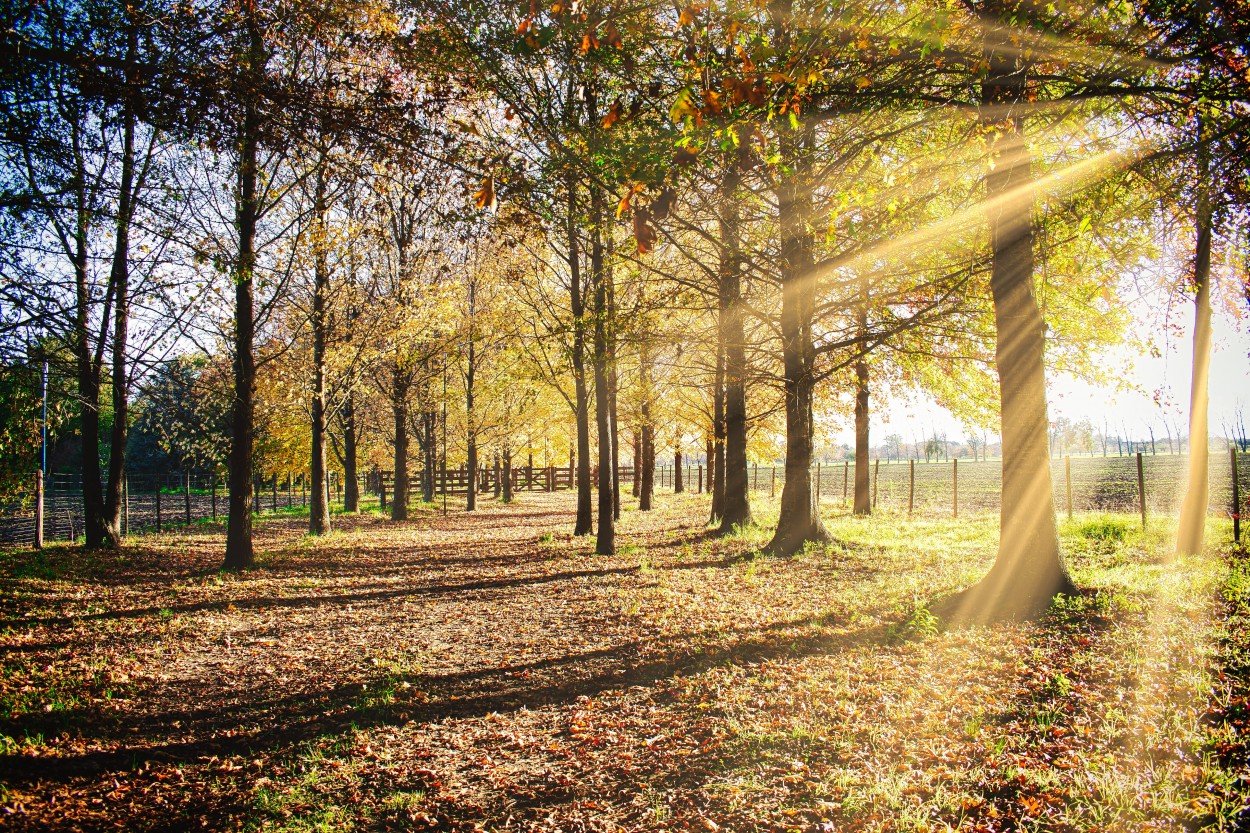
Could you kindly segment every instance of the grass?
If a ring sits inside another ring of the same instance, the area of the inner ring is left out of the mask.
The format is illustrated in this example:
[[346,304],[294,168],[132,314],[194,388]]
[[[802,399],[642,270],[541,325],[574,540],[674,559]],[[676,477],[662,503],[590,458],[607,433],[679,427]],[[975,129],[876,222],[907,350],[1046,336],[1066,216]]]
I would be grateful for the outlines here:
[[[996,515],[915,518],[884,510],[867,519],[824,508],[833,542],[785,560],[758,556],[776,516],[776,502],[753,505],[757,522],[723,538],[705,534],[706,496],[659,494],[655,512],[624,515],[614,558],[589,558],[589,541],[566,538],[571,496],[526,494],[524,504],[501,510],[489,500],[474,517],[425,512],[398,526],[369,511],[337,518],[332,535],[309,539],[298,516],[268,516],[258,521],[259,568],[237,575],[219,573],[220,541],[174,532],[90,559],[73,547],[0,552],[4,658],[0,670],[0,803],[29,829],[91,827],[101,805],[119,824],[271,831],[442,829],[1027,830],[1236,830],[1247,822],[1246,746],[1250,676],[1250,560],[1220,544],[1198,557],[1173,558],[1167,521],[1104,514],[1059,521],[1065,556],[1083,594],[1060,600],[1040,621],[950,630],[931,613],[935,601],[980,577],[996,555]],[[67,764],[118,750],[130,757],[87,774]],[[1208,539],[1226,542],[1230,524],[1213,518]]]

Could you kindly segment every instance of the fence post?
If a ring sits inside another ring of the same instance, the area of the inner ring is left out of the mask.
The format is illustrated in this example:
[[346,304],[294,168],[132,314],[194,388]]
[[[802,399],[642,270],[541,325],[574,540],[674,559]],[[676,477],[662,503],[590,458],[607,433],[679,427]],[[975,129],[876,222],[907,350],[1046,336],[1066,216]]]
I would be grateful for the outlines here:
[[288,470],[287,483],[287,508],[291,509],[293,505],[293,478],[292,473]]
[[1143,462],[1143,452],[1136,452],[1137,473],[1139,504],[1142,521],[1142,528],[1145,529],[1147,520],[1146,511],[1145,492]]
[[698,492],[696,493],[703,494],[703,464],[698,464]]
[[776,466],[774,465],[770,467],[771,471],[770,498],[775,498],[776,494]]
[[1237,448],[1233,444],[1230,448],[1232,494],[1232,512],[1234,543],[1240,543],[1240,512],[1241,504],[1237,465]]
[[877,503],[879,464],[879,458],[875,458],[874,463],[871,508],[875,510]]
[[161,487],[160,478],[157,479],[155,502],[156,526],[157,533],[162,532],[161,503]]
[[958,458],[955,458],[952,462],[952,518],[958,518],[958,479],[957,468]]
[[759,470],[758,463],[754,463],[753,480],[753,484],[752,491],[758,491],[758,474]]
[[821,466],[819,462],[816,463],[816,484],[815,493],[816,503],[819,504],[820,498],[821,476]]
[[189,470],[184,473],[184,517],[186,526],[191,526],[191,474]]
[[217,484],[215,470],[211,477],[211,509],[212,519],[216,521],[217,515]]
[[1073,517],[1073,504],[1072,497],[1071,474],[1070,456],[1065,456],[1065,474],[1066,496],[1066,502],[1067,516],[1070,521]]
[[909,486],[908,509],[908,514],[911,515],[914,507],[915,468],[915,459],[909,459]]
[[35,516],[34,549],[42,549],[44,545],[44,526],[45,504],[44,476],[42,470],[38,470],[36,474],[35,495]]
[[385,511],[386,507],[386,492],[384,479],[383,479],[380,474],[378,478],[380,510]]
[[848,501],[849,471],[849,460],[844,462],[844,479],[843,502],[844,504]]
[[129,497],[128,476],[124,476],[122,485],[123,493],[122,535],[125,537],[129,535]]

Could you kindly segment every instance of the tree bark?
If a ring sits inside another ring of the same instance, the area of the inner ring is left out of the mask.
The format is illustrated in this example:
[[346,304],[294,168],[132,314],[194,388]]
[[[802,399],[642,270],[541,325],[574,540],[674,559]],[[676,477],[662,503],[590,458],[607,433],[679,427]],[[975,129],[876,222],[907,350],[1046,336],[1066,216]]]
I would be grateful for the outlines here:
[[1196,241],[1194,260],[1195,317],[1191,379],[1188,472],[1186,492],[1182,503],[1177,540],[1177,554],[1199,554],[1203,549],[1209,494],[1209,445],[1208,441],[1209,375],[1212,312],[1210,298],[1210,279],[1213,215],[1209,192],[1210,183],[1209,152],[1201,143],[1204,137],[1199,133],[1198,168],[1198,193],[1195,208]]
[[813,273],[814,257],[811,159],[815,128],[807,124],[796,130],[782,132],[779,142],[781,157],[791,168],[779,181],[777,189],[780,238],[782,305],[780,319],[786,435],[785,480],[781,497],[778,527],[766,549],[777,556],[789,556],[799,551],[809,542],[826,542],[829,538],[819,516],[811,468],[814,448],[815,353],[812,328],[816,301],[816,283]]
[[990,69],[982,88],[982,101],[998,129],[991,147],[992,167],[986,175],[986,204],[992,250],[991,287],[996,327],[996,361],[1000,382],[1003,466],[999,553],[987,577],[959,598],[954,618],[977,621],[1033,616],[1046,609],[1055,595],[1074,591],[1061,560],[1053,503],[1053,493],[1048,453],[1048,430],[1044,366],[1044,324],[1034,295],[1033,184],[1030,155],[1025,142],[1023,117],[1011,111],[1027,102],[1025,69],[1014,59],[996,54],[990,54]]
[[331,527],[327,486],[327,438],[326,399],[327,305],[330,288],[330,273],[327,256],[326,185],[324,170],[317,173],[314,203],[314,286],[311,322],[314,372],[311,412],[311,440],[310,485],[312,490],[310,506],[309,531],[311,535],[323,535],[329,533]]
[[[422,501],[427,504],[434,502],[437,461],[436,446],[437,420],[437,412],[429,409],[427,404],[422,403],[420,438],[423,475],[421,479]],[[428,384],[423,402],[428,403]]]
[[724,344],[720,341],[720,331],[718,327],[718,338],[715,373],[714,378],[712,458],[715,464],[708,467],[713,470],[715,475],[712,480],[712,494],[710,524],[719,524],[724,515],[726,494],[725,471],[726,467],[725,442],[725,358]]
[[502,486],[502,503],[511,503],[513,498],[512,477],[512,468],[511,451],[510,447],[505,447],[503,453]]
[[682,453],[679,445],[674,447],[674,475],[673,482],[674,494],[679,494],[684,492],[684,487],[682,465]]
[[722,204],[719,230],[721,239],[718,301],[719,341],[724,353],[723,386],[723,414],[724,430],[723,473],[723,490],[718,490],[721,511],[720,532],[724,534],[751,523],[747,453],[746,379],[747,371],[743,300],[741,294],[741,261],[739,237],[740,223],[736,199],[738,176],[737,169],[731,165],[722,183]]
[[[242,569],[254,565],[252,530],[255,372],[254,339],[255,332],[253,279],[256,262],[255,237],[259,210],[257,190],[257,161],[260,121],[254,88],[246,91],[238,170],[239,182],[236,222],[240,240],[235,278],[235,326],[234,395],[231,446],[228,462],[229,510],[224,565],[226,569]],[[255,83],[264,70],[263,40],[255,8],[250,6],[246,23],[249,34],[248,71]]]
[[466,426],[467,440],[466,445],[468,478],[466,500],[466,511],[473,512],[476,508],[477,477],[478,457],[474,394],[476,354],[475,334],[473,327],[476,299],[476,278],[470,275],[468,288],[469,326],[467,342],[467,362],[465,378]]
[[650,347],[644,335],[641,343],[639,363],[641,402],[641,422],[640,455],[636,465],[640,481],[639,490],[639,511],[650,511],[652,507],[654,488],[654,427],[652,423],[652,400]]
[[598,487],[598,521],[595,551],[597,555],[615,555],[615,517],[613,476],[614,440],[610,418],[609,386],[608,381],[610,357],[609,348],[608,281],[602,238],[604,211],[602,192],[598,186],[592,186],[592,206],[591,275],[594,288],[593,304],[595,316],[592,361],[594,374],[599,476]]
[[[411,379],[397,359],[393,368],[392,399],[392,408],[394,431],[394,445],[393,466],[394,476],[391,519],[395,521],[408,520],[408,504],[409,480],[407,471],[409,443],[408,432],[408,402]],[[432,438],[426,437],[426,445],[432,445]],[[427,480],[431,480],[433,476],[427,474]]]
[[638,429],[633,432],[632,442],[633,456],[633,475],[631,487],[631,492],[633,497],[639,497],[642,466],[641,439],[641,429]]
[[870,488],[869,455],[870,451],[869,418],[869,367],[867,359],[867,343],[869,288],[866,275],[860,275],[860,302],[856,311],[860,354],[855,365],[856,387],[855,422],[855,467],[853,513],[857,515],[870,515],[872,510]]
[[354,393],[348,392],[341,413],[344,437],[343,444],[344,488],[344,512],[359,512],[359,488],[357,480],[358,465],[357,456],[357,433],[354,408]]
[[577,506],[574,536],[588,535],[593,529],[592,493],[590,471],[589,406],[584,359],[585,349],[585,311],[580,270],[580,253],[577,232],[577,212],[576,179],[570,174],[567,183],[567,237],[569,254],[571,310],[573,321],[573,339],[571,360],[575,386],[575,413],[577,440]]
[[[123,535],[123,514],[129,415],[128,410],[129,370],[127,365],[128,325],[130,307],[129,286],[129,239],[133,213],[135,169],[135,132],[136,116],[133,100],[128,96],[123,106],[123,135],[117,221],[110,279],[114,295],[114,333],[112,349],[111,394],[113,411],[108,478],[105,495],[104,518],[105,544],[114,548],[121,546]],[[127,33],[127,57],[133,62],[137,53],[137,31],[131,20]],[[132,74],[131,83],[137,83],[137,78]]]

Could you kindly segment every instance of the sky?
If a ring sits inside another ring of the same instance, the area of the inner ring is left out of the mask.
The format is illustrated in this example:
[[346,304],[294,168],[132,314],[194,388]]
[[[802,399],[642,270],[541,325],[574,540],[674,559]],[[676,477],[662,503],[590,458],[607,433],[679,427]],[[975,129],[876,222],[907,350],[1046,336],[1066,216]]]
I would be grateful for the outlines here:
[[[1162,438],[1164,417],[1187,434],[1193,314],[1192,303],[1173,310],[1173,323],[1183,329],[1170,336],[1160,356],[1152,356],[1125,345],[1105,355],[1106,368],[1116,368],[1121,385],[1094,386],[1071,376],[1048,374],[1048,414],[1051,420],[1063,417],[1075,422],[1087,419],[1099,429],[1106,421],[1110,435],[1126,434],[1135,439],[1147,439],[1151,425],[1157,437]],[[1209,433],[1222,434],[1222,425],[1234,423],[1234,414],[1239,408],[1250,425],[1250,335],[1246,321],[1235,322],[1229,314],[1216,312],[1213,323],[1213,350],[1211,370]],[[899,433],[905,440],[945,432],[950,440],[965,440],[969,429],[929,398],[918,394],[909,402],[895,401],[884,404],[871,420],[870,430],[874,447],[886,434]],[[1138,335],[1147,336],[1160,328],[1158,311],[1146,310],[1134,324]],[[833,444],[853,444],[853,426],[849,424],[831,439]],[[1160,403],[1155,402],[1155,391],[1160,392]]]

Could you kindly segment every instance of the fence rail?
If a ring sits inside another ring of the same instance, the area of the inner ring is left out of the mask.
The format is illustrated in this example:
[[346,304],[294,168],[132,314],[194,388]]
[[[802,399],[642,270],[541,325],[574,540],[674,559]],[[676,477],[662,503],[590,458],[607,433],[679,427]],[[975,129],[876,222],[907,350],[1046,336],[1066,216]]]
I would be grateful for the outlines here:
[[[1188,462],[1184,455],[1140,455],[1125,457],[1057,458],[1050,463],[1057,512],[1141,512],[1147,516],[1176,515],[1184,496]],[[874,460],[870,465],[871,498],[874,508],[924,515],[943,515],[998,510],[1001,490],[1001,461],[961,459],[944,462]],[[127,478],[122,531],[132,536],[226,516],[227,496],[224,484],[210,474],[131,475]],[[1250,453],[1211,454],[1209,469],[1209,512],[1244,516],[1250,496]],[[44,540],[74,540],[84,530],[81,479],[72,475],[49,476],[45,489]],[[254,485],[254,511],[260,513],[307,507],[310,495],[307,480],[298,475],[258,479]],[[846,461],[816,463],[813,474],[821,505],[833,507],[849,503],[853,493],[854,463]],[[574,468],[513,466],[512,477],[514,491],[571,489],[577,480]],[[0,507],[0,544],[31,544],[37,535],[34,507]],[[706,468],[698,462],[676,469],[671,465],[656,465],[654,480],[657,489],[703,492],[708,488]],[[755,495],[779,495],[786,479],[783,465],[751,465],[748,471],[748,486]],[[433,494],[465,495],[470,475],[462,468],[434,472]],[[377,471],[357,478],[362,493],[378,495],[383,508],[393,493],[393,472]],[[495,486],[493,469],[482,468],[476,479],[480,492],[491,492]],[[329,486],[331,503],[343,506],[342,480],[332,474]],[[623,493],[631,491],[636,473],[631,465],[618,469]],[[424,475],[420,470],[410,473],[409,500],[417,500]],[[598,484],[598,469],[591,467],[592,484]],[[1234,490],[1234,460],[1239,488]]]

